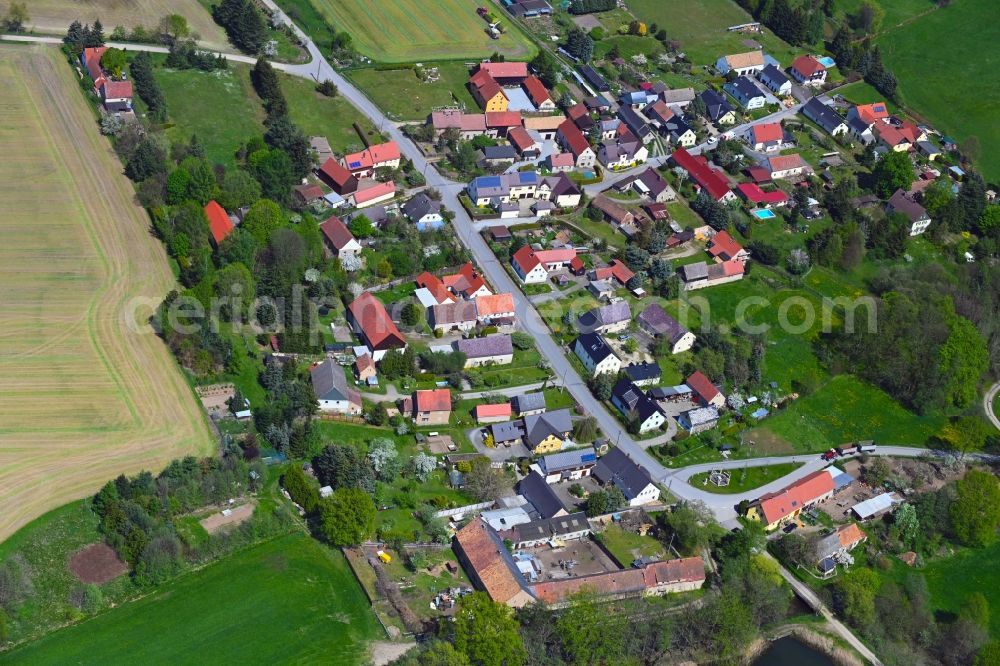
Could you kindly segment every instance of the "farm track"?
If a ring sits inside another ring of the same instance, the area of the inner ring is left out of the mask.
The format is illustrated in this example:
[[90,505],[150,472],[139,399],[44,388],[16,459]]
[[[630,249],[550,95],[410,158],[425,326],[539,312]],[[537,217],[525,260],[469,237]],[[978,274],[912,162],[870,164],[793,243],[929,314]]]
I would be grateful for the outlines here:
[[[17,80],[5,82],[23,88],[22,107],[14,106],[13,119],[26,112],[33,117],[27,142],[0,131],[0,150],[23,163],[23,171],[39,171],[42,182],[66,203],[60,220],[79,237],[50,248],[42,238],[24,247],[23,270],[32,282],[20,286],[14,272],[0,288],[13,307],[0,309],[1,335],[0,370],[8,380],[0,391],[0,540],[43,512],[88,494],[116,474],[159,469],[176,456],[209,452],[212,444],[203,414],[165,346],[145,325],[139,333],[128,329],[124,314],[133,297],[148,299],[144,317],[174,284],[163,249],[149,233],[149,223],[105,138],[100,136],[69,68],[61,61],[61,54],[46,47],[0,47],[0,61],[9,60]],[[53,223],[57,220],[28,220],[30,213],[14,209],[5,232],[18,239],[32,239],[30,224]],[[68,276],[41,260],[50,253],[72,256],[82,268]],[[29,309],[17,288],[29,294],[38,292],[40,304]],[[75,302],[69,285],[86,281]],[[36,153],[19,156],[17,148],[31,145]],[[8,329],[18,330],[28,343],[10,337]],[[59,308],[46,307],[49,299],[59,302]],[[18,189],[17,181],[0,187]]]

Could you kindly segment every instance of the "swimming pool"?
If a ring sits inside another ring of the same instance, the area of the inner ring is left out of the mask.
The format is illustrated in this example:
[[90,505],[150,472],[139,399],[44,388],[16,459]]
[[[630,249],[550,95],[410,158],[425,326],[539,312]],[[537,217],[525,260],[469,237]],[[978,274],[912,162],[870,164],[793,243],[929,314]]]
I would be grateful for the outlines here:
[[834,59],[828,56],[822,56],[817,58],[818,62],[820,62],[824,67],[829,68],[833,67],[837,64]]
[[761,220],[766,220],[771,219],[776,217],[775,213],[768,209],[762,209],[758,210],[754,210],[752,214],[756,217]]

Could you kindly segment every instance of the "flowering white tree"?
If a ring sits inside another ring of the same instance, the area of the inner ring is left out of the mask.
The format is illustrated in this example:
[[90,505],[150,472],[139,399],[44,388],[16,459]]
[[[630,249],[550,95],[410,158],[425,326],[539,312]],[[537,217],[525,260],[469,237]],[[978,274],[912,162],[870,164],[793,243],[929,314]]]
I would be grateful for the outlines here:
[[392,440],[387,438],[378,438],[370,441],[367,457],[378,478],[383,481],[392,481],[398,473],[400,468],[396,446]]
[[410,459],[410,468],[416,479],[421,482],[425,482],[430,474],[437,467],[437,462],[434,457],[423,453],[419,453]]

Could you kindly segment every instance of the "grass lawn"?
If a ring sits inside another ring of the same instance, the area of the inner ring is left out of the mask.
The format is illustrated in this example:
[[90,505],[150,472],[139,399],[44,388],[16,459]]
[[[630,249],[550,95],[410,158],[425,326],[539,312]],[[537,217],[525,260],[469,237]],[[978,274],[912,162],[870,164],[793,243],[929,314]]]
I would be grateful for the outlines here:
[[[935,608],[956,614],[972,592],[980,592],[986,596],[991,608],[1000,608],[1000,567],[995,566],[1000,559],[1000,542],[996,542],[984,549],[966,549],[951,557],[933,561],[923,569],[932,597],[932,602]],[[992,612],[990,616],[990,634],[993,639],[1000,638],[1000,613]]]
[[885,99],[885,96],[865,81],[860,80],[853,83],[848,84],[837,90],[837,93],[842,95],[848,101],[855,104],[869,104],[877,102],[885,102],[891,112],[896,112],[899,108],[894,102]]
[[750,35],[726,32],[726,27],[751,22],[755,20],[731,0],[675,0],[667,3],[662,0],[632,0],[628,6],[638,18],[649,23],[657,23],[658,27],[666,29],[668,36],[681,42],[681,47],[695,66],[713,64],[722,55],[745,52],[749,50],[742,42],[750,37],[764,46],[767,52],[787,66],[795,56],[801,53],[778,38],[765,27],[763,33]]
[[850,375],[841,375],[833,378],[813,394],[797,400],[786,409],[775,414],[749,433],[748,438],[758,440],[766,439],[768,435],[775,436],[791,445],[796,453],[817,452],[848,442],[873,438],[879,444],[893,444],[923,447],[927,438],[939,429],[946,419],[942,416],[936,415],[919,416],[907,410],[881,390]]
[[568,219],[567,222],[577,228],[585,235],[590,238],[598,238],[604,240],[607,244],[609,248],[620,248],[625,246],[625,237],[614,229],[607,222],[601,221],[594,221],[582,214],[580,214]]
[[627,35],[615,35],[604,38],[595,44],[594,59],[602,59],[616,45],[622,58],[629,60],[633,55],[642,54],[653,60],[665,51],[662,45],[650,36],[646,37]]
[[[176,664],[186,662],[290,662],[329,661],[358,664],[366,659],[368,643],[381,633],[362,592],[342,555],[320,544],[304,534],[296,533],[250,548],[165,585],[140,600],[116,608],[93,619],[55,633],[10,655],[16,663],[53,664],[94,662],[113,663]],[[299,638],[279,641],[280,636]]]
[[[899,82],[898,94],[904,105],[924,116],[940,131],[962,142],[975,137],[979,145],[977,163],[987,181],[1000,179],[1000,123],[996,123],[996,109],[1000,107],[1000,54],[985,45],[1000,43],[1000,26],[995,19],[996,4],[987,0],[968,0],[929,13],[897,28],[886,28],[877,40],[885,63],[895,74]],[[934,67],[927,67],[927,53],[936,53]]]
[[420,80],[413,69],[379,70],[374,68],[356,69],[346,72],[350,79],[361,89],[391,118],[401,120],[425,121],[433,108],[452,105],[463,105],[471,112],[478,112],[478,106],[466,86],[469,76],[469,71],[463,62],[441,62],[428,65],[437,67],[440,77],[436,82],[425,82]]
[[357,122],[373,144],[379,141],[377,130],[368,118],[359,113],[351,104],[339,96],[333,98],[327,97],[315,91],[314,83],[310,80],[281,74],[281,86],[287,100],[291,119],[300,127],[307,136],[324,136],[328,139],[332,149],[339,154],[363,150],[364,145],[353,125]]
[[[933,9],[933,4],[928,0],[879,0],[878,4],[886,13],[881,25],[883,32],[890,29],[903,21]],[[864,0],[836,0],[834,16],[844,16],[848,14],[856,14]]]
[[166,98],[170,125],[165,134],[173,142],[187,142],[194,133],[204,146],[207,160],[233,168],[235,164],[235,152],[240,144],[249,138],[263,133],[264,111],[250,81],[248,64],[230,63],[229,69],[215,72],[203,72],[196,70],[174,70],[158,67],[153,70]]
[[476,8],[482,4],[472,0],[436,0],[432,2],[420,2],[416,0],[380,0],[374,3],[363,0],[312,0],[313,4],[333,27],[351,32],[355,49],[378,62],[399,62],[422,61],[445,58],[485,58],[497,50],[510,60],[531,58],[537,50],[512,19],[497,6],[488,5],[501,19],[504,34],[497,40],[490,39],[485,20],[476,14]]
[[317,9],[311,0],[279,0],[278,4],[285,12],[287,16],[322,48],[332,43],[335,34],[333,29],[329,24],[324,16]]
[[[551,376],[548,370],[540,366],[542,359],[540,354],[536,349],[522,350],[515,349],[513,360],[510,365],[488,366],[477,368],[471,368],[466,371],[470,378],[477,377],[482,378],[484,384],[476,390],[487,390],[518,386],[540,382]],[[473,386],[479,387],[474,382]]]
[[734,494],[752,490],[772,482],[792,472],[803,463],[785,463],[767,466],[749,467],[731,470],[731,480],[729,486],[717,486],[708,482],[709,472],[697,474],[689,478],[689,483],[707,492],[722,494]]
[[623,568],[630,568],[633,561],[639,557],[664,556],[666,550],[663,544],[651,536],[646,536],[626,531],[616,525],[612,524],[603,532],[596,536]]
[[668,203],[667,207],[671,218],[676,221],[684,228],[696,228],[704,225],[702,218],[690,208],[685,200],[679,198],[674,202]]

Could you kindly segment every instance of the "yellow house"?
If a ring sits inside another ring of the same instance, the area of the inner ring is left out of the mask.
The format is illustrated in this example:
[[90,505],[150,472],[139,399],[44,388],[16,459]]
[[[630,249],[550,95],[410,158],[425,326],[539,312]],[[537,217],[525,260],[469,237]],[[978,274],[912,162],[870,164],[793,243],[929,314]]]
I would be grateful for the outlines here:
[[803,510],[832,497],[834,488],[833,476],[827,469],[813,473],[793,483],[782,490],[762,496],[749,506],[746,512],[746,518],[753,521],[763,523],[768,531],[776,529],[784,523],[795,519]]
[[501,86],[486,70],[480,70],[470,78],[469,84],[476,101],[481,105],[485,112],[504,112],[508,110],[509,101]]
[[529,449],[535,454],[546,454],[559,451],[572,430],[571,414],[569,409],[562,409],[524,417],[524,440]]

